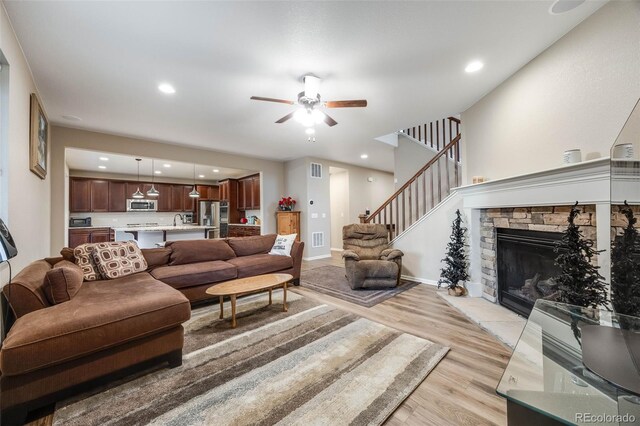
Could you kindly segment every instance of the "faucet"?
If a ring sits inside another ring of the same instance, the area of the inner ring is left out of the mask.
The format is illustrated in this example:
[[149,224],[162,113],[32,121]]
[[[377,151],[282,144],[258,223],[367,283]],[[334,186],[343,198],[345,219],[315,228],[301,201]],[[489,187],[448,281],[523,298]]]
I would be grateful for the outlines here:
[[184,224],[184,219],[182,215],[178,213],[179,214],[175,214],[173,220],[173,225],[174,227],[177,226],[176,223],[176,217],[180,217],[181,223]]

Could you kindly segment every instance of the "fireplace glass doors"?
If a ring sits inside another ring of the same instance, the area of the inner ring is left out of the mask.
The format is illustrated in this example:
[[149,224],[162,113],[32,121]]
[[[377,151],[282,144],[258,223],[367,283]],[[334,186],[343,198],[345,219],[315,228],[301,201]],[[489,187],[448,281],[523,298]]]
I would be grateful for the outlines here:
[[554,250],[555,243],[562,237],[561,233],[499,228],[497,228],[497,267],[498,297],[500,304],[524,316],[528,316],[532,309],[536,300],[540,298],[553,299],[555,292],[555,284],[553,277],[559,275],[560,271],[559,267],[555,265],[556,254]]

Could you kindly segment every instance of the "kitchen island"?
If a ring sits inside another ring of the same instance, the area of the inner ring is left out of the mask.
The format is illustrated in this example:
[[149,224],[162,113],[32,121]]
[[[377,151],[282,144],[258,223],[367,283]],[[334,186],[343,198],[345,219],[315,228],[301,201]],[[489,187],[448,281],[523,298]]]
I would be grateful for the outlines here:
[[115,241],[124,241],[133,239],[136,240],[140,248],[152,248],[160,246],[167,241],[205,239],[210,238],[210,232],[218,229],[213,226],[191,225],[179,225],[175,226],[169,225],[137,225],[133,226],[116,227],[112,228],[115,233]]

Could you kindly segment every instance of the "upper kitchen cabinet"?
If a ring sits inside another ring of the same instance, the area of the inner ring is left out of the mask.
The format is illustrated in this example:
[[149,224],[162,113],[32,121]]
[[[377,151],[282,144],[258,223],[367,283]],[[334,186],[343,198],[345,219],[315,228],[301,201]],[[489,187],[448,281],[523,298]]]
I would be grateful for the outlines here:
[[255,210],[260,209],[260,178],[258,174],[240,179],[238,183],[238,210]]
[[91,212],[109,212],[109,182],[106,180],[90,180],[90,196]]
[[70,178],[70,189],[69,193],[70,209],[71,212],[91,212],[91,181],[86,179]]
[[197,185],[196,187],[198,192],[200,193],[200,200],[215,200],[215,201],[219,200],[219,193],[218,186],[202,185]]
[[189,193],[193,190],[194,186],[192,185],[183,185],[184,210],[182,211],[189,212],[195,211],[195,198],[189,196]]
[[108,193],[109,203],[108,207],[110,212],[126,212],[127,186],[126,182],[117,181],[109,181]]
[[172,185],[168,184],[155,184],[155,187],[159,192],[157,210],[160,212],[172,212]]
[[256,210],[261,208],[260,207],[260,177],[261,176],[257,175],[252,177],[251,181],[252,195],[251,201],[252,209]]
[[183,185],[171,185],[171,207],[170,211],[174,211],[179,212],[184,211],[185,206],[184,199],[183,189]]

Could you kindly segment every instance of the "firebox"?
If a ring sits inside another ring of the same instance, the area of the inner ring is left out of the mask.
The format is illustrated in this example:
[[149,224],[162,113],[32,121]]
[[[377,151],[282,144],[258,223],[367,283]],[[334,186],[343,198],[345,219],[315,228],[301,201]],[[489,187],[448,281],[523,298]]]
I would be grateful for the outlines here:
[[557,255],[554,251],[555,243],[562,237],[562,233],[500,228],[497,228],[497,249],[496,253],[498,292],[499,303],[517,313],[528,317],[537,299],[542,298],[554,299],[556,291],[554,277],[559,275],[561,269],[554,263]]

